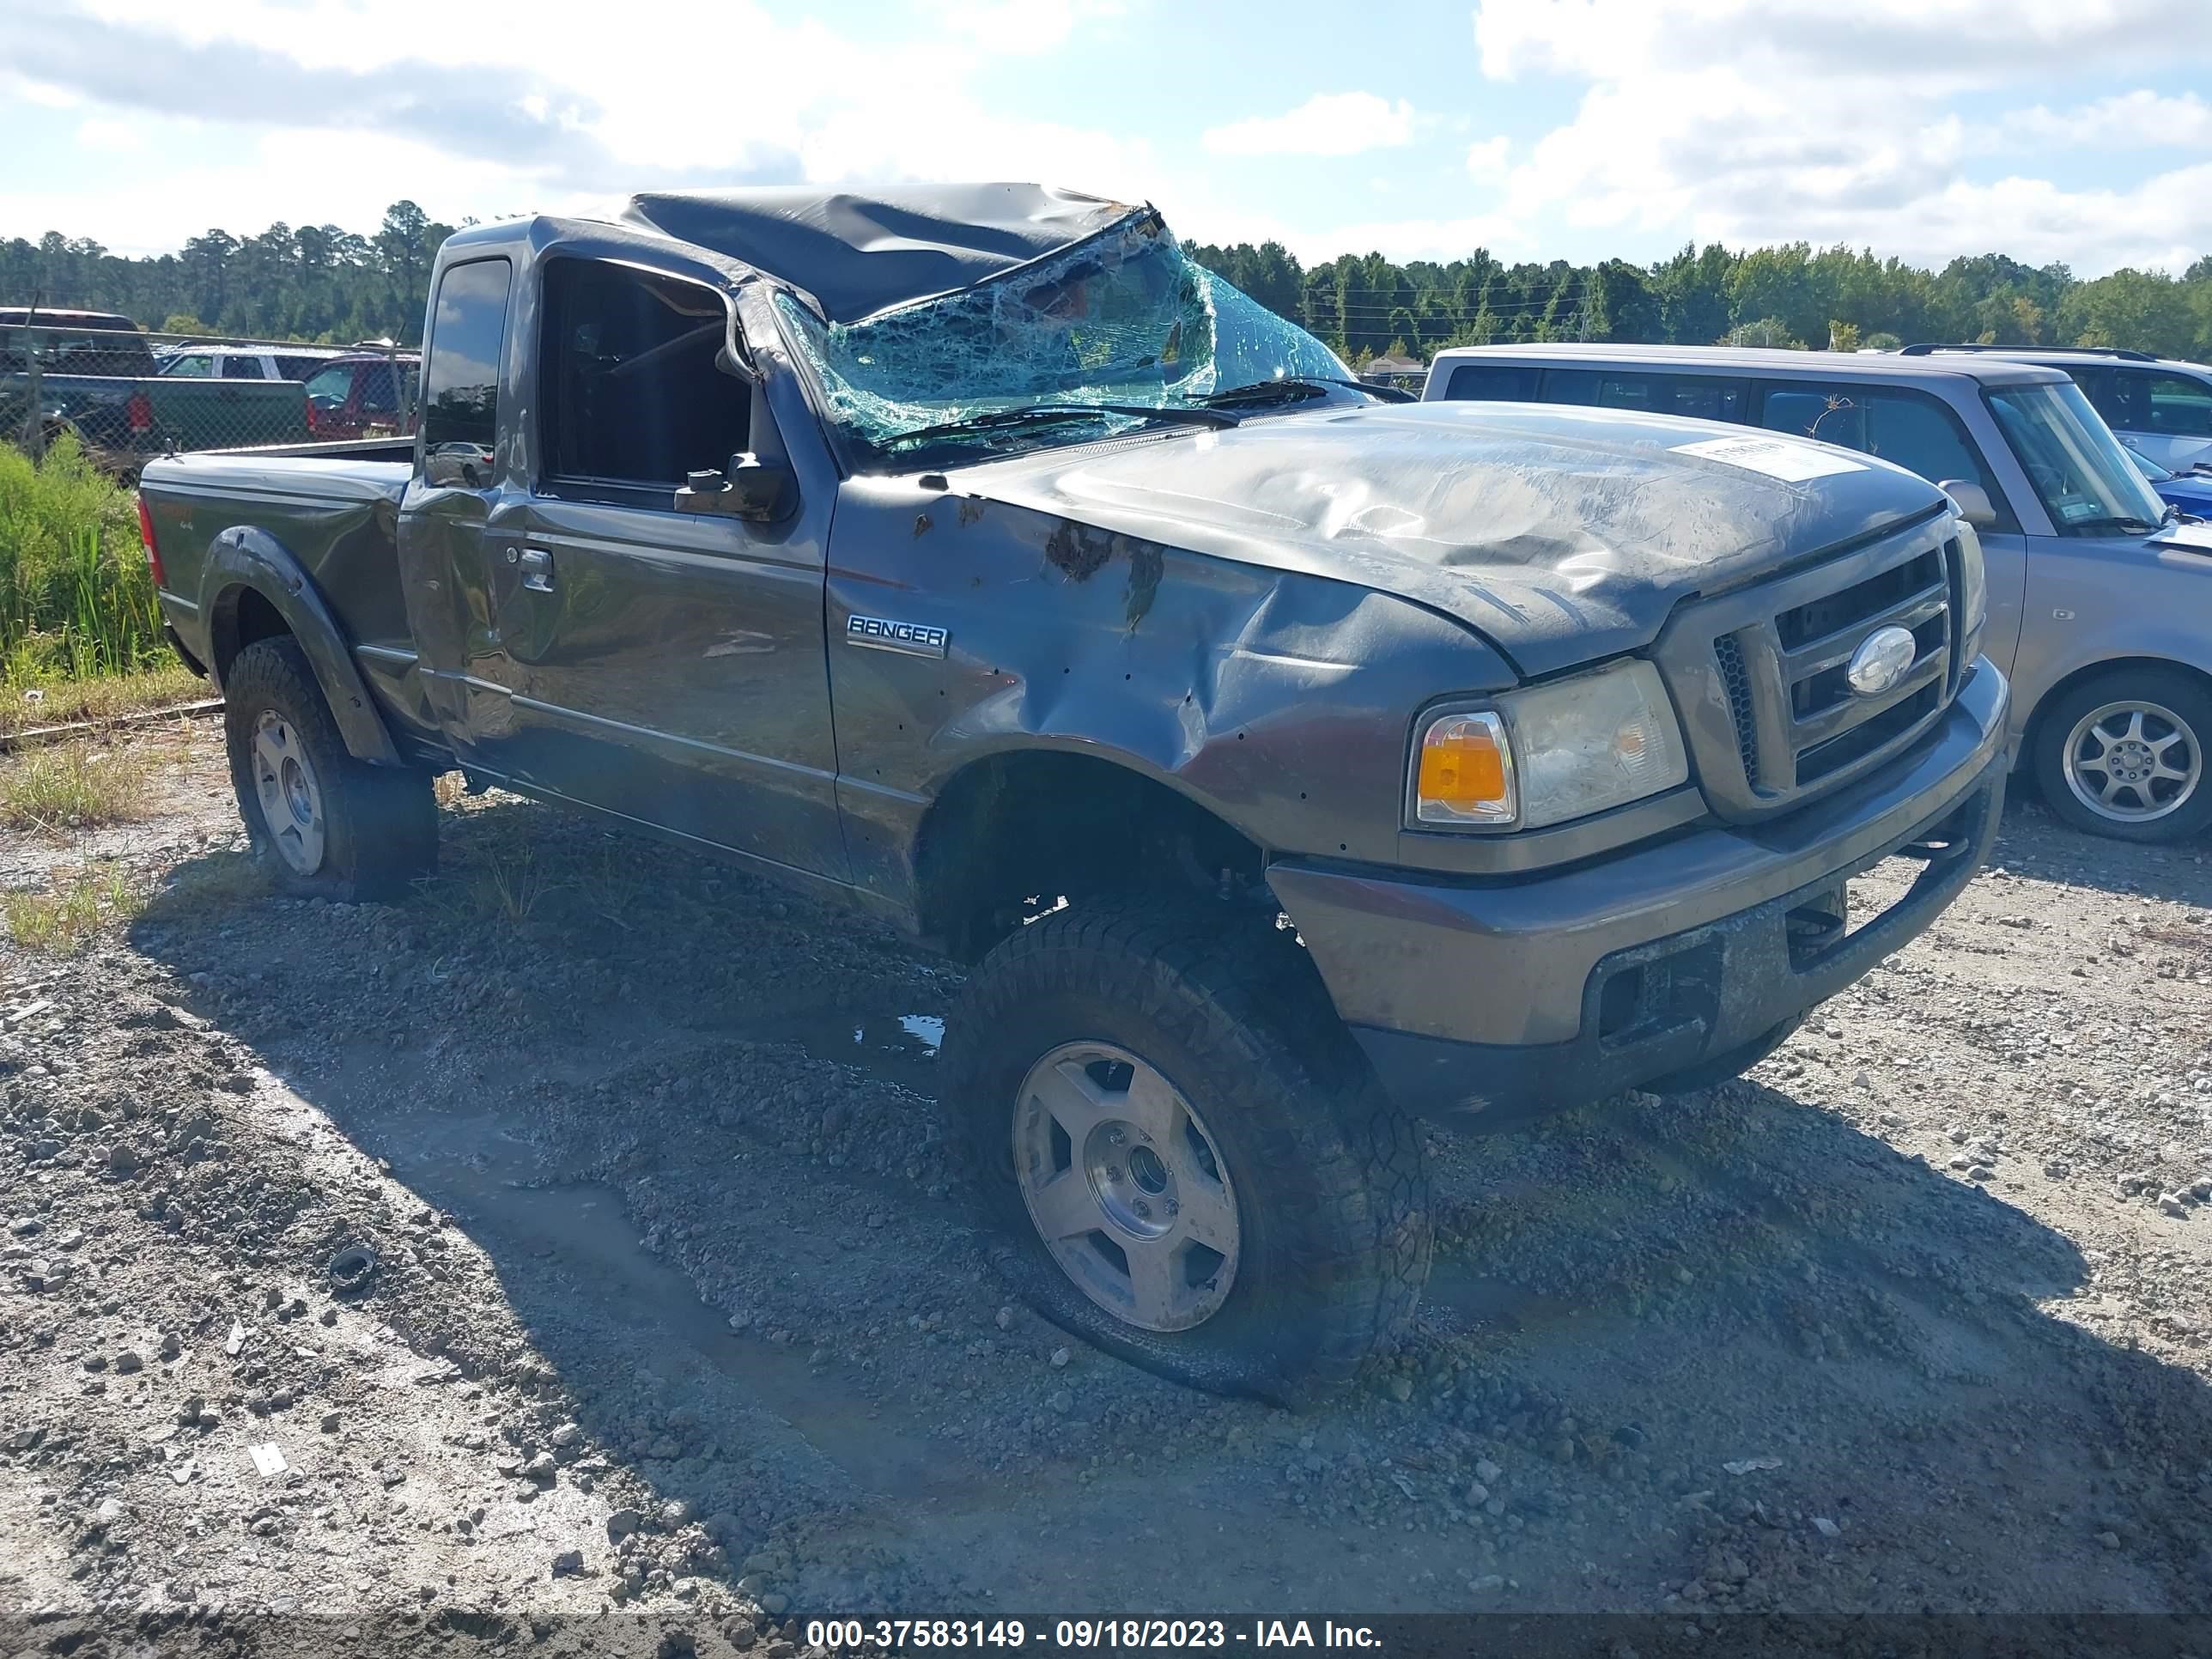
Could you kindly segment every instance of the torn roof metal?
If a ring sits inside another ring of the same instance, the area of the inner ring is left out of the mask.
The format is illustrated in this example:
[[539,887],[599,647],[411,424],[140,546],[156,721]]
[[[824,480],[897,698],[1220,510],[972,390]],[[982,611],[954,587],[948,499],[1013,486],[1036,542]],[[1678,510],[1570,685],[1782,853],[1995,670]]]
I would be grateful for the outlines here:
[[1069,190],[1025,183],[900,185],[858,192],[793,186],[645,193],[631,198],[620,221],[742,262],[806,293],[832,325],[858,321],[884,310],[973,285],[1100,234],[1144,209]]

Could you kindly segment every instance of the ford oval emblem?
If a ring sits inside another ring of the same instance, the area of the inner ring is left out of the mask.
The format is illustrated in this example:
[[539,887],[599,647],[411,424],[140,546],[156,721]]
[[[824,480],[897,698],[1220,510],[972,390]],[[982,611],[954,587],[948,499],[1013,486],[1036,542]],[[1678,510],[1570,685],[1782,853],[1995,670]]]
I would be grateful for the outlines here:
[[1918,653],[1914,635],[1902,626],[1890,625],[1877,629],[1861,643],[1849,660],[1845,676],[1854,692],[1862,696],[1878,696],[1893,689],[1911,669]]

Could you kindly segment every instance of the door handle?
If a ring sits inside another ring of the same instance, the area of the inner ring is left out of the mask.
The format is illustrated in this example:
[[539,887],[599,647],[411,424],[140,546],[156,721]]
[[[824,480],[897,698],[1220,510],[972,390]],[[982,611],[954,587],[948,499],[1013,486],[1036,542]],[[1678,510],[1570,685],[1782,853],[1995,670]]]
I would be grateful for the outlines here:
[[521,552],[519,562],[522,588],[532,592],[551,592],[554,587],[554,568],[551,554],[543,549],[526,548]]

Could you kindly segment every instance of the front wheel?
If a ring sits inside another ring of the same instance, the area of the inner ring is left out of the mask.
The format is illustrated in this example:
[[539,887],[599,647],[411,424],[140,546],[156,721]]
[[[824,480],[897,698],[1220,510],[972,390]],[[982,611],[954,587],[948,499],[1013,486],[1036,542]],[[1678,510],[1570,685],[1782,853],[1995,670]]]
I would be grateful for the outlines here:
[[294,639],[277,637],[255,641],[240,653],[224,678],[226,745],[239,808],[253,844],[281,889],[298,896],[349,901],[399,896],[411,880],[435,867],[437,817],[431,779],[418,770],[367,764],[348,752],[306,656]]
[[2033,760],[2039,787],[2053,811],[2075,827],[2096,834],[2147,843],[2181,840],[2212,826],[2212,779],[2207,776],[2206,744],[2212,739],[2212,693],[2202,681],[2178,669],[2121,669],[2097,676],[2069,690],[2039,715]]
[[1214,1390],[1292,1401],[1347,1375],[1413,1310],[1431,1261],[1426,1176],[1418,1130],[1384,1097],[1340,1024],[1295,940],[1265,927],[1243,927],[1212,908],[1127,899],[1056,912],[1006,939],[980,964],[945,1039],[945,1106],[951,1140],[990,1222],[1013,1240],[1012,1270],[1020,1291],[1052,1321],[1111,1352],[1178,1381]]

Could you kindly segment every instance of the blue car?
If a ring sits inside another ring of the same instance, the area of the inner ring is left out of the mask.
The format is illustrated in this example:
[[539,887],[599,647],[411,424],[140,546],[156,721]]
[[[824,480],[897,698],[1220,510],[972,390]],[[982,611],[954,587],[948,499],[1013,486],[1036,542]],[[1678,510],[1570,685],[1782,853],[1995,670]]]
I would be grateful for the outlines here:
[[2212,469],[2199,464],[2180,473],[2172,472],[2128,445],[2124,445],[2130,457],[2160,498],[2190,516],[2212,519]]

